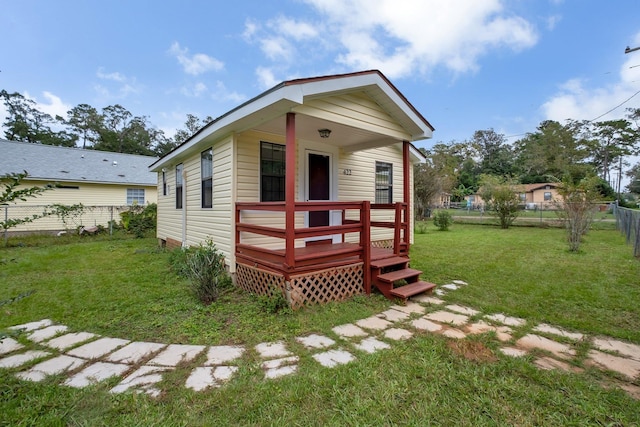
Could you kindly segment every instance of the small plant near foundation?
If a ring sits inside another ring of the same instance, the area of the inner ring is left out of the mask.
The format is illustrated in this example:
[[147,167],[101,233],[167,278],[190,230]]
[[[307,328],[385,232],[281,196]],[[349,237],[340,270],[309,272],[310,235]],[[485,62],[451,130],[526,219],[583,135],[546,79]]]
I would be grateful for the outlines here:
[[261,307],[266,313],[271,314],[278,314],[276,313],[289,314],[291,311],[291,309],[283,291],[279,288],[274,285],[271,285],[269,295],[262,295],[258,297],[259,302]]
[[440,210],[435,213],[433,221],[435,226],[441,231],[447,231],[453,222],[452,216],[449,212],[444,210]]
[[172,256],[171,263],[176,273],[189,279],[191,283],[191,289],[196,298],[206,305],[208,305],[216,301],[220,293],[220,291],[231,286],[232,281],[225,268],[224,256],[215,247],[212,240],[208,239],[205,243],[198,246],[180,249],[176,250]]

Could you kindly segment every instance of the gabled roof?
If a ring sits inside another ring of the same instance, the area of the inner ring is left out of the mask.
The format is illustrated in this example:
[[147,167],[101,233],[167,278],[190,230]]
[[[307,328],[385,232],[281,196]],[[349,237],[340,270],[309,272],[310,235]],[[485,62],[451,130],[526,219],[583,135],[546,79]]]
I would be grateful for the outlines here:
[[360,72],[290,80],[279,84],[217,118],[201,129],[189,139],[153,164],[151,169],[156,171],[173,160],[182,158],[194,144],[205,139],[215,139],[233,132],[243,131],[282,116],[311,99],[357,92],[363,92],[372,99],[406,130],[411,142],[431,137],[434,128],[378,69]]
[[149,171],[148,166],[155,161],[158,157],[126,154],[38,144],[0,140],[0,174],[28,172],[28,179],[64,182],[78,182],[141,185],[149,186],[157,184],[157,175]]
[[543,189],[547,186],[550,186],[551,189],[555,189],[558,185],[557,183],[536,183],[534,184],[525,184],[524,187],[525,192],[532,192],[539,189]]

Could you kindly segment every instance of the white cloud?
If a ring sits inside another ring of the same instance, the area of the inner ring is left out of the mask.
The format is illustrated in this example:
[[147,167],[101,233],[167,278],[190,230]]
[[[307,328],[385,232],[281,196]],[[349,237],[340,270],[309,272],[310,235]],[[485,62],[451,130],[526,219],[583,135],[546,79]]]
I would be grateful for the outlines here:
[[203,82],[198,82],[190,86],[184,86],[180,88],[180,93],[185,96],[190,97],[199,97],[203,95],[208,91],[208,87]]
[[279,83],[279,82],[275,77],[273,70],[269,68],[263,67],[258,67],[256,70],[256,75],[259,81],[260,87],[267,89],[272,87]]
[[224,68],[224,63],[215,58],[202,53],[199,53],[189,56],[189,50],[186,48],[182,48],[178,42],[174,42],[171,46],[168,52],[175,57],[182,66],[185,73],[193,75],[198,75],[210,71],[217,71]]
[[98,78],[106,80],[110,80],[118,82],[125,82],[127,80],[125,76],[119,72],[105,73],[103,67],[100,67],[97,72],[96,74]]
[[562,19],[563,18],[559,15],[552,15],[554,16],[549,16],[546,20],[548,30],[553,30]]
[[296,40],[300,40],[316,38],[318,35],[318,31],[312,24],[301,21],[297,21],[288,17],[280,16],[268,24],[273,29],[277,29],[282,34],[288,37]]
[[105,72],[104,67],[99,67],[95,75],[103,82],[94,84],[94,89],[102,98],[109,99],[124,99],[130,95],[139,93],[141,90],[135,78],[131,78],[119,72]]
[[327,37],[333,37],[342,52],[338,54],[337,61],[352,69],[380,69],[390,77],[402,77],[419,71],[425,73],[438,66],[444,66],[456,72],[466,72],[476,70],[481,56],[491,49],[506,48],[517,51],[533,46],[537,41],[538,37],[533,25],[521,17],[505,12],[501,0],[482,1],[470,0],[447,2],[436,0],[406,0],[400,8],[397,0],[304,0],[325,17],[328,28],[323,35]]
[[247,97],[234,91],[230,92],[222,81],[216,81],[216,87],[213,93],[213,98],[217,100],[230,101],[235,104],[239,104],[247,99]]
[[283,60],[288,62],[293,56],[294,51],[292,46],[285,38],[281,37],[272,37],[270,38],[265,38],[260,42],[262,51],[270,60],[274,61]]
[[25,98],[33,100],[37,104],[36,107],[38,110],[50,115],[50,116],[55,118],[57,115],[62,117],[66,117],[67,112],[72,108],[70,104],[67,104],[62,101],[61,98],[45,90],[42,95],[46,101],[39,101],[34,97],[30,96],[28,92],[23,93]]

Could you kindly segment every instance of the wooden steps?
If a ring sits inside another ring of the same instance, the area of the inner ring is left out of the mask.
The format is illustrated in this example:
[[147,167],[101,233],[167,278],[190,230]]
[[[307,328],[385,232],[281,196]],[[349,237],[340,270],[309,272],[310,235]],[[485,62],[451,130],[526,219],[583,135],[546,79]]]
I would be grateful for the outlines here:
[[391,299],[399,298],[406,302],[409,297],[426,292],[432,291],[437,285],[420,280],[421,271],[415,269],[409,268],[409,258],[401,256],[392,256],[392,257],[377,259],[371,261],[371,273],[372,283],[386,298]]

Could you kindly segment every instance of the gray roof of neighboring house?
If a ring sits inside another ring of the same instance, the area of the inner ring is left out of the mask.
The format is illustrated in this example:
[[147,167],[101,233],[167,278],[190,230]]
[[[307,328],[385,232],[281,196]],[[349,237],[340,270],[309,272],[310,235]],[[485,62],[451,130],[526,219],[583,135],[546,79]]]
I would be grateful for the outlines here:
[[157,185],[157,174],[149,171],[148,166],[157,160],[156,157],[109,152],[56,146],[0,140],[0,174],[28,172],[28,179],[48,180],[55,181],[145,185]]

